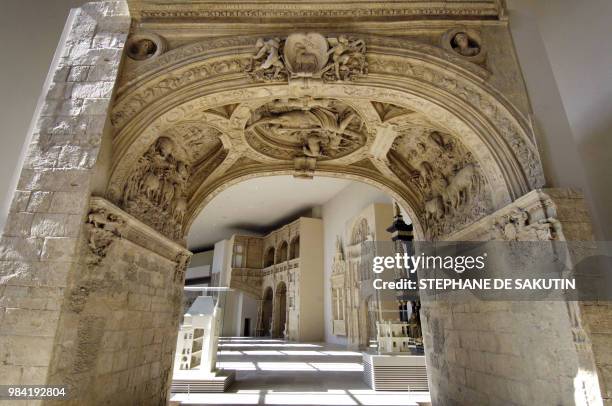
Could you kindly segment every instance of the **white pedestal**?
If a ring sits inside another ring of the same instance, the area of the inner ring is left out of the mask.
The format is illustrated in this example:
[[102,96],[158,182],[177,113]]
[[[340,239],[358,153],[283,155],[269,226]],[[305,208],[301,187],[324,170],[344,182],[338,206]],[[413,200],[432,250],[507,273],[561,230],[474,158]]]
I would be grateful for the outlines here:
[[171,393],[222,393],[226,391],[228,387],[232,384],[235,378],[235,371],[230,371],[220,370],[213,373],[203,373],[197,370],[190,370],[186,371],[176,371],[173,377],[171,389]]
[[376,354],[363,353],[364,375],[365,380],[371,388],[377,391],[429,391],[426,372],[425,355]]

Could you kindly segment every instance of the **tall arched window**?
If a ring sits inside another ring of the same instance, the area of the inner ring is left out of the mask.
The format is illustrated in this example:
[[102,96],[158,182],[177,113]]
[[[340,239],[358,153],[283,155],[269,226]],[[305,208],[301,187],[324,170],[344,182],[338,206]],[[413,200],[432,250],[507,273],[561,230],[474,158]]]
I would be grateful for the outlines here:
[[290,245],[290,250],[289,259],[294,259],[299,258],[300,254],[299,249],[299,244],[300,240],[299,235],[295,237],[294,237]]
[[275,260],[275,251],[274,247],[270,247],[266,252],[264,259],[264,268],[273,265]]
[[279,247],[279,249],[277,257],[277,262],[275,263],[281,263],[287,261],[288,255],[288,243],[284,240]]

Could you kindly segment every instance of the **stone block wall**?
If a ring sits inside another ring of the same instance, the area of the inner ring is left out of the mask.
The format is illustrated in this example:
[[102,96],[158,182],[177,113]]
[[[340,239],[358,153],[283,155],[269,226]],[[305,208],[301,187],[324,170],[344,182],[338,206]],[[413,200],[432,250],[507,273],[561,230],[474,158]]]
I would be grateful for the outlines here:
[[[91,221],[84,225],[79,247],[80,258],[76,271],[71,275],[65,291],[48,382],[52,384],[67,384],[72,386],[72,401],[57,404],[92,405],[102,404],[125,405],[166,405],[172,373],[173,358],[182,306],[183,287],[186,262],[176,262],[179,255],[188,255],[186,250],[102,199],[96,198],[92,202]],[[115,221],[104,223],[109,218]]]
[[76,271],[80,235],[87,210],[92,179],[107,120],[107,114],[130,23],[127,7],[123,1],[104,1],[86,4],[72,13],[56,56],[56,62],[51,68],[50,75],[19,179],[5,227],[0,242],[0,384],[45,384],[49,378],[49,370],[63,302],[70,275]]
[[[574,302],[550,301],[529,302],[487,301],[461,296],[445,295],[444,297],[422,296],[422,319],[428,371],[434,404],[474,404],[483,405],[512,404],[521,405],[544,404],[599,404],[605,395],[605,372],[609,364],[605,342],[609,334],[609,323],[605,322],[610,309],[602,309],[603,304],[588,306]],[[530,240],[537,235],[532,230],[549,228],[544,234],[545,239],[587,241],[593,239],[582,195],[570,190],[534,190],[506,207],[454,235],[452,239],[459,241],[486,240]],[[518,211],[526,214],[525,221],[515,230],[504,226],[511,214]]]

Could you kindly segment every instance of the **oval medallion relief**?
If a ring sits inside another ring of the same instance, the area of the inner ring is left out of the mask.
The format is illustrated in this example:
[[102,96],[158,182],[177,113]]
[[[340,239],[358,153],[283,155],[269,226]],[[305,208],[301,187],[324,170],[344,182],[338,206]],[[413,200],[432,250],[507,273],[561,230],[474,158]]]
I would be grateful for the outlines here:
[[337,100],[323,99],[292,99],[285,101],[275,100],[264,105],[255,110],[247,124],[245,131],[246,140],[253,149],[269,157],[284,160],[291,160],[297,157],[308,157],[320,160],[327,160],[336,159],[347,155],[355,151],[364,145],[366,141],[366,128],[362,119],[356,111],[345,103]]

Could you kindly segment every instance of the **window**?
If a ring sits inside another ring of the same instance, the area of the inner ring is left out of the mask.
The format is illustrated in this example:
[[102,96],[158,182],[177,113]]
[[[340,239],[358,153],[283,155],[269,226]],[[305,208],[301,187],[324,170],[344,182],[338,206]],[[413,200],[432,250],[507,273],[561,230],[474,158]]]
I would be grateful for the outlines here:
[[294,259],[299,258],[300,255],[299,248],[300,239],[298,234],[291,242],[290,247],[290,252],[289,259]]
[[245,266],[244,262],[244,245],[241,243],[235,243],[234,245],[233,256],[233,265],[231,265],[235,268],[242,268]]
[[270,247],[266,252],[266,254],[264,260],[264,268],[266,268],[274,264],[275,256],[275,251],[274,247]]
[[286,241],[283,241],[279,247],[278,251],[277,262],[275,263],[281,263],[287,261],[288,257],[288,245]]

